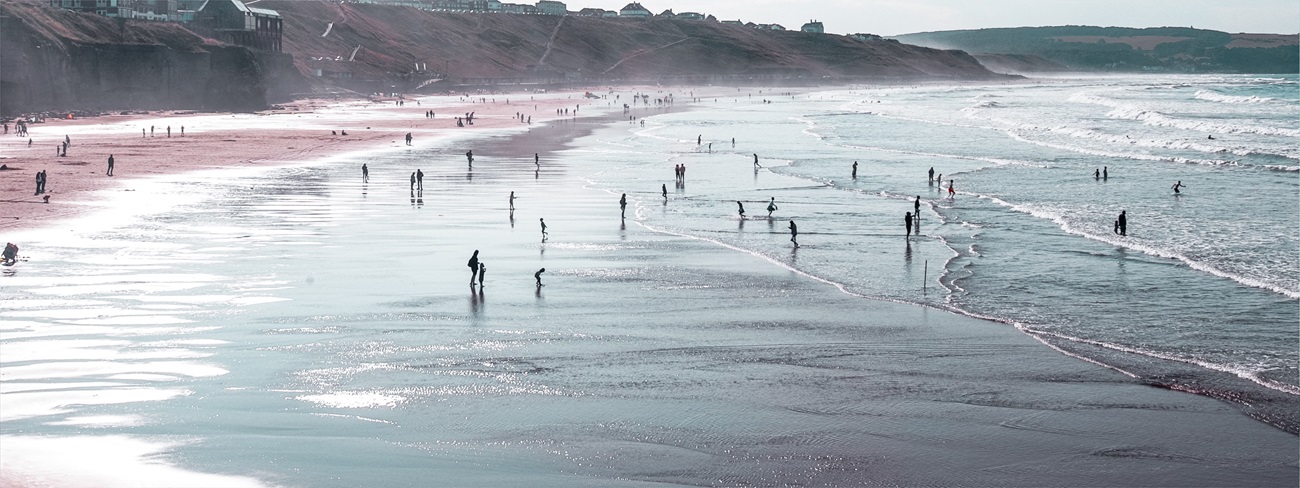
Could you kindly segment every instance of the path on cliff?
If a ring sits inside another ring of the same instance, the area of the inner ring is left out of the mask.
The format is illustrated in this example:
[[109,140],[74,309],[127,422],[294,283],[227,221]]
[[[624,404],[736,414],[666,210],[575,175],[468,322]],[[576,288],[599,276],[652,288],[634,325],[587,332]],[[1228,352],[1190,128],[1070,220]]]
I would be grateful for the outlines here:
[[539,60],[537,64],[544,65],[545,61],[552,49],[553,42],[560,31],[566,17],[567,16],[561,16],[559,21],[551,33],[547,43],[545,51]]
[[629,59],[648,53],[667,48],[692,39],[690,36],[682,39],[663,45],[634,53],[621,59],[613,65],[602,72],[603,75],[616,68]]

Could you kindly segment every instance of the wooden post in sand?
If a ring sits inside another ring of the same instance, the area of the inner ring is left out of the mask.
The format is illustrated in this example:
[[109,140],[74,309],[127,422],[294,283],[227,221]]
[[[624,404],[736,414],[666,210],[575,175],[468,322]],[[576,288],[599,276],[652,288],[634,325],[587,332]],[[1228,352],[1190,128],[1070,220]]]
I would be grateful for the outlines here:
[[928,284],[928,259],[924,261],[923,282],[923,293],[925,292]]

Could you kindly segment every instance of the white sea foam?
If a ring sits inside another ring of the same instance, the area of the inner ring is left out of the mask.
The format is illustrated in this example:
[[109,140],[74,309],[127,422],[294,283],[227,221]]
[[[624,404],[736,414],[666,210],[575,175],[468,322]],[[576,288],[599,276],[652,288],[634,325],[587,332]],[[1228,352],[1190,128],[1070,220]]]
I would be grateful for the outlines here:
[[1243,125],[1204,120],[1194,120],[1174,117],[1133,104],[1082,92],[1071,95],[1068,100],[1072,102],[1100,105],[1113,109],[1106,115],[1111,118],[1137,120],[1149,125],[1176,128],[1201,132],[1230,134],[1237,133],[1249,133],[1293,137],[1300,137],[1300,129],[1296,129],[1251,125]]
[[1211,90],[1203,90],[1196,91],[1193,97],[1197,99],[1225,103],[1231,103],[1235,104],[1242,103],[1252,104],[1259,103],[1266,103],[1276,100],[1268,97],[1250,96],[1235,96],[1222,94]]

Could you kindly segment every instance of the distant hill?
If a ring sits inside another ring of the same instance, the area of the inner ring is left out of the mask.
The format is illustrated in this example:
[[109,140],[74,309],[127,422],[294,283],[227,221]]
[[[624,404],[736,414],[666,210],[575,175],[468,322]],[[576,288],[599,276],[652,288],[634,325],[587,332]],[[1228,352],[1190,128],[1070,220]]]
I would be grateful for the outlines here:
[[942,49],[960,49],[975,54],[1002,54],[1038,56],[1075,70],[1088,71],[1138,71],[1240,73],[1300,73],[1300,36],[1275,34],[1234,34],[1211,30],[1176,27],[1142,28],[1079,26],[1053,26],[926,32],[895,36],[900,42]]

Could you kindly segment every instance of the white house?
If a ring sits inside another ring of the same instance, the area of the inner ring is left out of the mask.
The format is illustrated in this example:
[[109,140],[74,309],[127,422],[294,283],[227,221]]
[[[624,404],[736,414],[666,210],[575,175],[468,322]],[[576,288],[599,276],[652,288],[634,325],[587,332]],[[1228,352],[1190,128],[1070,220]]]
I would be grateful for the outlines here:
[[819,21],[812,20],[801,27],[801,31],[805,32],[820,33],[825,33],[823,24]]
[[651,12],[640,4],[636,2],[628,4],[619,11],[619,17],[642,18],[647,18],[652,17]]

